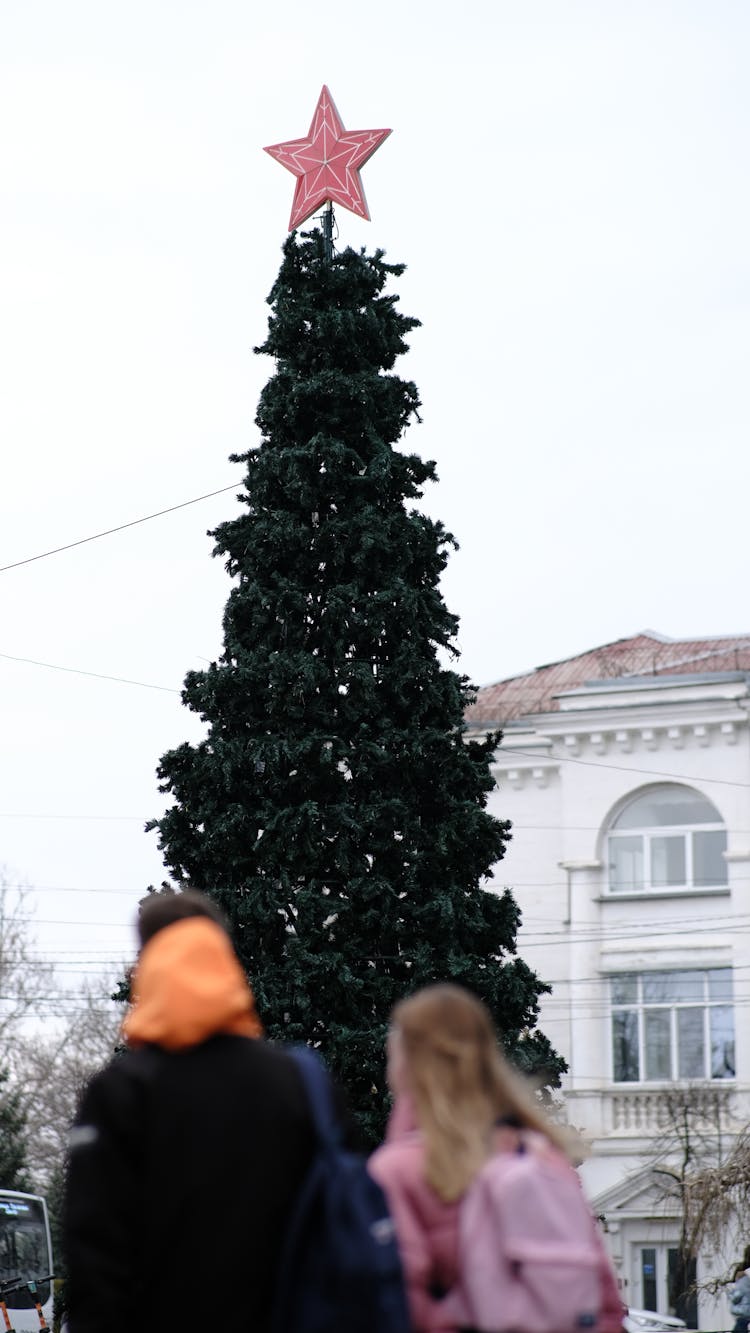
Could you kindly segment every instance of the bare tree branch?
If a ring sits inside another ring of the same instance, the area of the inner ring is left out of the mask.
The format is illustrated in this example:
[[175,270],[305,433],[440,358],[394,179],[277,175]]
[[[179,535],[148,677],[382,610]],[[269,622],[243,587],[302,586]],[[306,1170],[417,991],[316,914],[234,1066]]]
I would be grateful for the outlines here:
[[[115,984],[113,978],[101,977],[65,994],[56,1009],[54,1002],[58,986],[53,967],[38,956],[33,928],[32,889],[15,886],[0,869],[0,1052],[25,1121],[26,1155],[34,1186],[44,1189],[63,1165],[69,1128],[82,1087],[114,1051],[122,1012],[109,998]],[[42,1016],[55,1024],[39,1023]],[[71,1012],[70,1001],[75,1000],[75,1009]]]
[[[697,1084],[676,1086],[663,1094],[660,1118],[662,1129],[654,1144],[653,1179],[661,1185],[660,1198],[676,1206],[680,1219],[679,1247],[683,1285],[688,1271],[700,1252],[720,1254],[750,1207],[750,1133],[734,1119],[732,1089]],[[715,1295],[732,1278],[722,1273],[701,1282],[700,1288]],[[686,1296],[691,1284],[686,1284],[681,1295]]]
[[53,982],[53,969],[35,954],[31,917],[31,898],[29,889],[10,884],[6,873],[0,868],[0,1049],[12,1056],[13,1044],[9,1039],[12,1034],[16,1034],[24,1021],[38,1013],[40,1000],[48,999],[52,992]]
[[82,1090],[91,1077],[112,1056],[117,1040],[123,1010],[108,999],[113,987],[112,979],[98,978],[84,984],[76,993],[76,1011],[65,1019],[65,1026],[52,1036],[27,1038],[19,1042],[17,1058],[28,1130],[28,1160],[35,1182],[45,1189],[65,1159],[68,1133]]

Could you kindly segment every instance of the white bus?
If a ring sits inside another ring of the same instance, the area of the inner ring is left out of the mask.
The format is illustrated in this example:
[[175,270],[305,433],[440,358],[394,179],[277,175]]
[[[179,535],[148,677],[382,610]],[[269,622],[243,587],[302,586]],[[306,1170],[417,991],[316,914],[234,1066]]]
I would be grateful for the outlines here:
[[[52,1328],[53,1298],[51,1276],[53,1272],[49,1225],[45,1201],[41,1197],[14,1191],[0,1190],[0,1295],[6,1285],[22,1284],[4,1296],[9,1321],[16,1333],[38,1333],[40,1322],[36,1306],[38,1300],[47,1325]],[[0,1318],[0,1333],[4,1333],[5,1323]],[[36,1284],[36,1291],[28,1288],[27,1283]]]

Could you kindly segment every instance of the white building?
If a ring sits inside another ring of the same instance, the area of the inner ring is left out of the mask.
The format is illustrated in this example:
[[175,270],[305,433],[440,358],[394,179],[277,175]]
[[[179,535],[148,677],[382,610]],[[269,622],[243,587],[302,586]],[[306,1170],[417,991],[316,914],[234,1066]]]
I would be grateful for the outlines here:
[[[468,720],[472,729],[503,725],[505,738],[496,756],[496,788],[489,808],[513,822],[513,841],[496,871],[496,884],[511,887],[524,916],[518,952],[554,990],[541,1004],[540,1026],[570,1065],[564,1083],[570,1121],[584,1131],[592,1150],[582,1174],[596,1211],[603,1217],[627,1304],[674,1313],[668,1279],[679,1233],[679,1212],[653,1185],[653,1146],[664,1123],[664,1092],[687,1084],[704,1100],[709,1124],[718,1104],[733,1126],[750,1120],[750,1026],[746,1021],[750,980],[750,637],[675,642],[647,632],[480,690]],[[726,1305],[700,1294],[697,1309],[679,1311],[702,1329],[730,1329]],[[725,1269],[735,1254],[699,1255],[698,1279]]]

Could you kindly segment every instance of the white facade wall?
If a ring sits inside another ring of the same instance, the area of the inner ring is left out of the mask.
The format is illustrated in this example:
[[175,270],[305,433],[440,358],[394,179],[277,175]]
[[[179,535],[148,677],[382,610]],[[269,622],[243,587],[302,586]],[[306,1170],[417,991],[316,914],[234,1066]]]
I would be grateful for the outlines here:
[[[505,859],[495,868],[494,884],[511,887],[524,916],[517,947],[521,956],[554,989],[542,1002],[540,1025],[571,1068],[563,1083],[569,1118],[587,1137],[592,1152],[582,1171],[586,1190],[606,1220],[626,1302],[639,1307],[643,1296],[643,1246],[665,1246],[676,1239],[678,1223],[655,1204],[648,1178],[649,1149],[657,1132],[659,1083],[613,1083],[609,974],[728,967],[733,969],[736,1054],[735,1109],[738,1122],[750,1119],[750,1025],[746,1020],[750,993],[750,690],[744,673],[597,682],[559,697],[559,709],[509,725],[494,765],[497,786],[489,801],[493,814],[513,820],[514,834]],[[727,830],[728,885],[716,888],[609,893],[607,833],[614,816],[644,787],[678,782],[688,785],[714,803]],[[700,1326],[706,1330],[732,1327],[724,1303],[700,1296]],[[724,1270],[735,1256],[701,1256],[699,1276]]]

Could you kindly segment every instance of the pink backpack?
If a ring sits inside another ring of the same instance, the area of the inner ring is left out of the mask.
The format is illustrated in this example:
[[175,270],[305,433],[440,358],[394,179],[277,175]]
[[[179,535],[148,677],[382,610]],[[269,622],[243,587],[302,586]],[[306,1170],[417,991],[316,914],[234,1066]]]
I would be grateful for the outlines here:
[[459,1281],[447,1298],[459,1326],[471,1327],[483,1333],[575,1333],[596,1328],[603,1305],[602,1268],[606,1261],[593,1217],[574,1169],[558,1152],[524,1134],[517,1151],[496,1153],[485,1165],[462,1200],[459,1213]]

